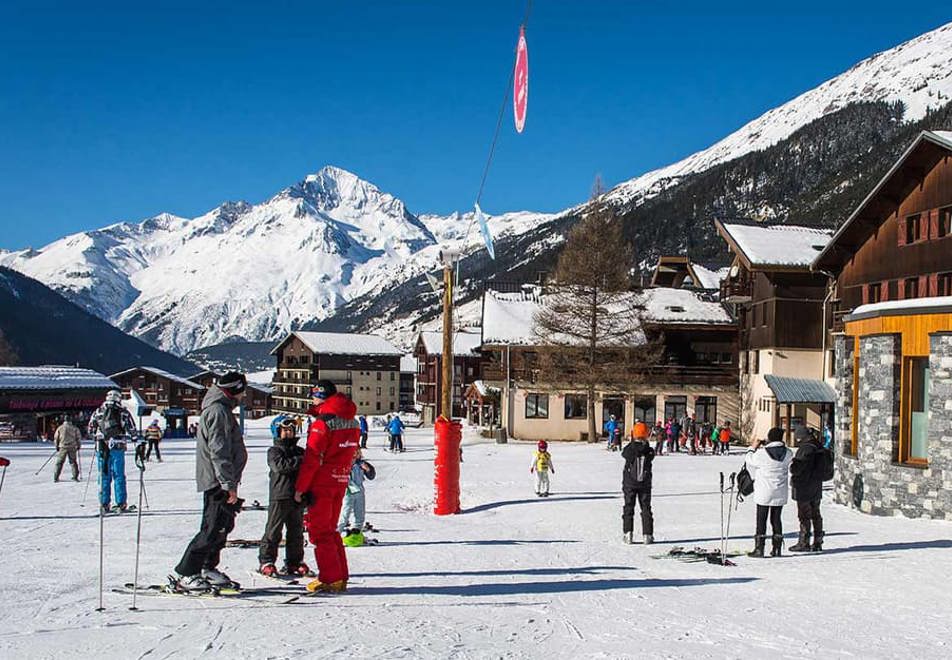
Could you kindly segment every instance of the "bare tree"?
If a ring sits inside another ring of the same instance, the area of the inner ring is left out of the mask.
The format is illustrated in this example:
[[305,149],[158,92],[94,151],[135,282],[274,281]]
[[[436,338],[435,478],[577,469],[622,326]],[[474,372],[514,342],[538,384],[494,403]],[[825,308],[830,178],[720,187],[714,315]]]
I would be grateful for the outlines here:
[[640,295],[632,291],[629,270],[633,261],[631,248],[623,234],[621,224],[596,194],[582,219],[569,233],[553,276],[534,320],[539,349],[537,377],[543,386],[553,389],[577,389],[586,392],[589,441],[595,441],[600,427],[595,420],[595,402],[600,391],[624,392],[643,380],[646,369],[658,361],[662,351],[660,337],[647,337],[643,327]]
[[13,348],[6,339],[1,329],[0,331],[0,366],[15,366],[18,362],[18,356]]

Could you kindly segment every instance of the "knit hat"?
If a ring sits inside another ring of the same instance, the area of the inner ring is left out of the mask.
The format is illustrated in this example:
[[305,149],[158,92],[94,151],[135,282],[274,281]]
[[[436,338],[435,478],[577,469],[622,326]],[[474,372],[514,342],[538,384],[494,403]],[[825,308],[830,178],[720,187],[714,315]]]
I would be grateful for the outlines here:
[[784,432],[780,427],[774,427],[769,430],[767,436],[767,443],[779,442],[783,442]]
[[648,426],[643,422],[639,421],[634,424],[631,433],[632,437],[638,439],[644,439],[649,437],[650,433]]
[[247,379],[243,373],[232,371],[218,378],[217,383],[218,387],[227,393],[233,396],[238,395],[246,389],[247,385]]
[[808,427],[804,426],[798,426],[795,430],[794,436],[797,444],[807,441],[811,440],[813,436],[812,431]]

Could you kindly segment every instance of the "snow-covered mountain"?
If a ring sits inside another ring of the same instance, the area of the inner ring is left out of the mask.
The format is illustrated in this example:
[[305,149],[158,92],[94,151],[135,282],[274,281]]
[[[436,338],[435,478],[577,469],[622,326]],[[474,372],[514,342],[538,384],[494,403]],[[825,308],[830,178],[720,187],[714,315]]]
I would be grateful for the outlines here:
[[952,100],[952,22],[893,48],[867,58],[840,75],[762,115],[713,145],[671,165],[644,174],[614,187],[606,197],[611,201],[623,204],[636,204],[675,185],[685,176],[700,172],[748,153],[764,149],[781,141],[811,122],[853,103],[864,101],[902,102],[905,106],[904,122],[919,120],[931,109],[938,108]]
[[[164,213],[139,223],[124,223],[69,236],[40,249],[0,253],[0,263],[38,279],[100,317],[160,347],[180,353],[239,337],[250,341],[275,339],[291,327],[323,320],[354,329],[384,329],[399,342],[410,336],[420,316],[432,315],[433,301],[423,294],[422,274],[436,268],[440,243],[453,241],[475,256],[463,262],[464,297],[477,291],[476,280],[518,271],[544,270],[582,206],[556,214],[510,213],[489,217],[497,245],[497,262],[481,257],[482,240],[470,213],[446,215],[413,215],[398,198],[339,168],[327,167],[261,203],[229,202],[191,220]],[[768,112],[712,146],[670,166],[647,173],[614,187],[605,198],[623,208],[622,221],[641,223],[635,239],[641,254],[657,255],[657,245],[680,245],[679,241],[662,241],[664,232],[704,233],[683,223],[684,214],[633,219],[633,210],[716,167],[786,141],[798,130],[862,101],[903,102],[902,125],[922,118],[929,109],[948,104],[952,96],[952,23],[867,59],[841,75]],[[749,194],[749,175],[742,174],[740,188],[723,191],[725,196]],[[769,177],[769,162],[760,173]]]
[[[51,286],[96,315],[160,347],[180,353],[233,338],[268,341],[305,322],[326,318],[343,302],[360,295],[369,295],[435,267],[440,242],[461,242],[471,215],[424,216],[425,221],[409,212],[402,201],[343,169],[328,166],[261,203],[229,202],[191,220],[165,213],[138,223],[121,223],[63,238],[41,249],[0,254],[0,264],[14,268]],[[535,224],[548,216],[528,212],[491,217],[490,224],[499,237]],[[471,231],[467,243],[473,250],[480,245],[479,231]]]

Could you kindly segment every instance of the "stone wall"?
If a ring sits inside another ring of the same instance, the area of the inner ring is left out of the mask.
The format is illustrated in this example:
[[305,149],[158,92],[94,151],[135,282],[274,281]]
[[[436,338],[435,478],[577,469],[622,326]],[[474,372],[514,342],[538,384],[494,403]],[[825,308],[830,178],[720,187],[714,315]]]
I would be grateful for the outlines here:
[[930,365],[929,466],[925,468],[898,464],[901,361],[900,335],[874,335],[860,338],[857,456],[849,456],[852,420],[853,337],[837,337],[834,345],[837,375],[836,428],[837,432],[835,498],[839,502],[871,514],[952,519],[952,334],[932,334]]

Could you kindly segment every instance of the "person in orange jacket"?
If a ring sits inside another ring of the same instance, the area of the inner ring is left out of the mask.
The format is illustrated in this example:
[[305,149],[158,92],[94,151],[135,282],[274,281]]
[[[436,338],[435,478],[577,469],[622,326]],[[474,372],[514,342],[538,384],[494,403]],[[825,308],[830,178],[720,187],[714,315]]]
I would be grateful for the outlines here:
[[314,402],[309,412],[314,419],[310,426],[304,456],[295,486],[295,501],[302,502],[308,499],[307,528],[310,542],[313,546],[319,577],[307,585],[307,591],[333,593],[346,591],[349,574],[345,551],[337,526],[355,455],[360,443],[360,426],[356,417],[356,406],[349,398],[337,392],[336,386],[329,380],[319,380],[311,392]]

